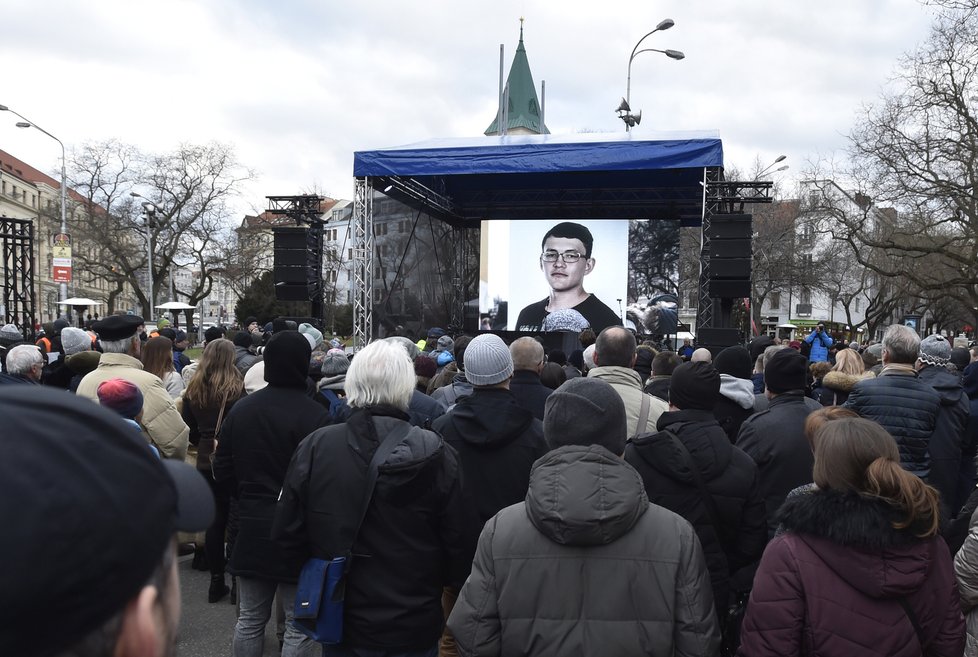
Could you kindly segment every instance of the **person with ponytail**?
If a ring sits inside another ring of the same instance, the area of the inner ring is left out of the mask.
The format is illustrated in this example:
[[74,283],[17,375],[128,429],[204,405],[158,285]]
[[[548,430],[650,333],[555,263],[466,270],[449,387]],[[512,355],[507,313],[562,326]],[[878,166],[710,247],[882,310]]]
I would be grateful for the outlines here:
[[825,423],[815,434],[813,479],[818,490],[788,499],[777,515],[786,532],[769,543],[757,571],[742,630],[739,654],[746,657],[774,655],[863,656],[928,656],[961,655],[965,644],[965,628],[948,548],[938,534],[939,504],[937,491],[900,467],[900,455],[895,440],[877,423],[861,418],[839,418]]

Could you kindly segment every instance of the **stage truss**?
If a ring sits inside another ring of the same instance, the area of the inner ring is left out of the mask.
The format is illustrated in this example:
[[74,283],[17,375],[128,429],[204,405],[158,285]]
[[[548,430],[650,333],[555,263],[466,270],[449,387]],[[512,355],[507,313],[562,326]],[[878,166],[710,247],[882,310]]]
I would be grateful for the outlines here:
[[34,224],[32,220],[0,217],[0,249],[3,259],[3,289],[4,323],[11,323],[16,316],[26,340],[33,341],[34,333],[33,321],[36,316],[34,237]]

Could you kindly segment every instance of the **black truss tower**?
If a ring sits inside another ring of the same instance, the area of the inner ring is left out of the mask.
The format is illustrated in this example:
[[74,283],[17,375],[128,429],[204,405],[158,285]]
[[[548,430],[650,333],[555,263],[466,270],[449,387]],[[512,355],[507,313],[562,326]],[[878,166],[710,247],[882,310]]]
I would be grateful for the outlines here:
[[3,260],[3,287],[4,323],[12,322],[15,317],[19,320],[25,340],[33,341],[34,335],[33,321],[36,316],[34,240],[34,225],[31,220],[0,217],[0,248]]

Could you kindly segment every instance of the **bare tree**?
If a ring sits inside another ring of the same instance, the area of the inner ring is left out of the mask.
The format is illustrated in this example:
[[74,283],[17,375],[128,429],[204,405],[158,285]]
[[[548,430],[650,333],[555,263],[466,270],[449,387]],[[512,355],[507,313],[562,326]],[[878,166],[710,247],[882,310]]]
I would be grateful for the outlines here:
[[[240,183],[250,176],[237,162],[230,147],[218,144],[184,145],[168,154],[144,154],[132,146],[111,141],[86,145],[74,153],[69,161],[76,190],[84,197],[85,221],[76,221],[72,229],[102,246],[93,257],[82,256],[85,267],[107,278],[119,287],[124,283],[130,284],[142,306],[144,317],[156,316],[151,301],[167,283],[168,276],[177,261],[191,263],[201,272],[191,289],[175,291],[188,303],[195,304],[209,293],[212,280],[211,270],[219,264],[218,252],[229,221],[228,203],[235,194]],[[135,192],[155,210],[142,219],[143,211],[131,192]],[[148,289],[147,272],[148,251],[152,251],[153,292]]]
[[[850,137],[851,168],[848,178],[859,182],[860,195],[855,197],[857,210],[825,206],[833,220],[832,237],[846,243],[859,264],[886,278],[898,279],[921,298],[947,297],[966,309],[978,308],[978,166],[978,118],[975,98],[978,93],[978,14],[960,3],[942,2],[944,9],[937,16],[928,39],[918,49],[904,56],[894,80],[894,89],[864,111]],[[891,205],[893,212],[879,209]]]

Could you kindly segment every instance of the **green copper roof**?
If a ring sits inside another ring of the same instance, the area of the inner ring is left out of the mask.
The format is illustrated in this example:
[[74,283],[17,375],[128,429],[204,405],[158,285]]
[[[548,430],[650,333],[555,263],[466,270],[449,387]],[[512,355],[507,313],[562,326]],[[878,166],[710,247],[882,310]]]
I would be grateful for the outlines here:
[[[523,128],[538,134],[547,134],[551,133],[541,121],[540,106],[523,41],[523,30],[521,18],[520,38],[514,59],[508,76],[509,96],[507,130],[513,130],[517,128]],[[498,115],[484,133],[485,135],[498,134]]]

